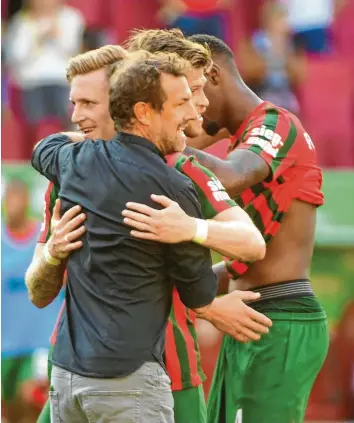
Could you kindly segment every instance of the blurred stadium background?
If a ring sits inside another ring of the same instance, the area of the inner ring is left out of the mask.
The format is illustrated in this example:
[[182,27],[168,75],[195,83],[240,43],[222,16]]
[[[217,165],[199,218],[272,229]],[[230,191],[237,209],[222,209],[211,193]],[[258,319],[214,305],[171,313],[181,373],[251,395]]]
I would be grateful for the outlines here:
[[[299,115],[317,147],[319,163],[324,170],[325,205],[319,209],[316,242],[311,278],[315,290],[327,311],[331,330],[331,345],[327,359],[313,389],[307,412],[308,421],[343,423],[354,420],[354,107],[354,0],[67,0],[3,0],[1,4],[2,28],[1,100],[2,122],[2,198],[10,180],[20,179],[28,185],[30,218],[41,221],[44,191],[48,182],[35,173],[29,163],[32,148],[36,141],[51,133],[71,128],[67,86],[64,71],[66,61],[72,55],[110,43],[122,43],[133,28],[179,27],[187,34],[208,33],[223,38],[232,48],[245,81],[263,98],[290,109]],[[2,372],[2,413],[8,422],[33,422],[46,397],[46,346],[59,306],[59,302],[40,312],[42,324],[27,306],[16,311],[19,322],[26,320],[30,328],[21,335],[24,346],[34,354],[35,367],[30,380],[20,379],[13,400],[5,402],[4,392],[14,381],[13,374]],[[199,329],[203,365],[209,379],[204,386],[208,390],[220,339],[208,336],[208,328],[201,323]],[[21,357],[22,352],[7,349],[5,335],[16,331],[18,326],[3,303],[7,297],[2,286],[2,362],[8,358]],[[224,157],[226,141],[221,141],[209,149],[215,154]],[[26,295],[23,270],[13,289]],[[9,263],[13,258],[2,248],[2,263]],[[52,20],[64,22],[65,31],[58,31]],[[49,46],[42,41],[49,38],[55,41]],[[7,277],[2,265],[2,280]],[[2,239],[6,230],[6,224],[2,229]],[[16,258],[23,253],[19,247]]]

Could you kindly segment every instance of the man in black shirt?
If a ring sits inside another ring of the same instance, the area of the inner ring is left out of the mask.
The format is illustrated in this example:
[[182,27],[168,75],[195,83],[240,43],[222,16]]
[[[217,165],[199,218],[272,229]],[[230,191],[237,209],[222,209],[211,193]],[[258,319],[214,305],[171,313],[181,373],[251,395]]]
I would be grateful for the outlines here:
[[[110,108],[117,130],[123,131],[112,141],[99,141],[74,144],[64,135],[49,137],[37,146],[33,155],[32,164],[37,170],[61,187],[60,193],[64,212],[76,203],[82,205],[87,217],[82,249],[72,253],[67,262],[68,281],[66,299],[66,311],[59,327],[53,362],[51,402],[54,420],[69,422],[99,421],[116,422],[173,422],[173,402],[168,378],[163,369],[164,330],[171,304],[171,280],[175,281],[180,296],[185,305],[201,315],[207,313],[217,291],[209,251],[196,243],[168,245],[132,239],[130,229],[123,224],[121,213],[128,200],[152,205],[151,193],[161,194],[173,199],[191,216],[202,218],[197,197],[191,181],[166,165],[164,155],[185,149],[184,128],[190,119],[196,119],[196,112],[191,103],[191,94],[185,75],[189,67],[188,63],[172,55],[167,56],[131,60],[118,75],[110,95]],[[202,226],[197,236],[205,236]]]

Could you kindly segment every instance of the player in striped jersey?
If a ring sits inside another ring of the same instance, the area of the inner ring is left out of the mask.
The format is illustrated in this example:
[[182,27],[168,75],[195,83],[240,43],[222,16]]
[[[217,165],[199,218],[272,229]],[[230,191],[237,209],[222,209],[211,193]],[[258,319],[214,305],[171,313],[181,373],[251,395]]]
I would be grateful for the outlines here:
[[221,40],[211,36],[197,35],[190,39],[210,48],[214,64],[208,76],[206,92],[211,105],[205,114],[205,128],[210,134],[221,127],[226,127],[232,136],[227,161],[219,160],[202,152],[190,150],[200,161],[217,175],[230,195],[244,208],[260,230],[267,244],[267,252],[264,260],[250,264],[244,262],[228,260],[218,268],[221,274],[228,272],[231,289],[253,289],[262,293],[262,300],[252,306],[274,320],[270,334],[258,343],[239,344],[226,335],[223,342],[208,403],[208,423],[268,423],[303,422],[307,402],[313,383],[326,357],[328,346],[328,330],[325,312],[313,293],[309,280],[309,272],[313,250],[317,207],[323,205],[323,195],[321,191],[322,176],[320,168],[316,164],[316,153],[314,144],[297,117],[271,103],[262,101],[245,85],[238,72],[232,52]]
[[[205,406],[201,383],[204,376],[201,369],[194,325],[195,316],[183,306],[175,292],[174,295],[174,307],[167,332],[166,360],[174,391],[184,395],[175,395],[175,404],[176,422],[182,422],[191,418],[195,421],[205,422]],[[205,218],[215,218],[217,237],[220,245],[234,233],[233,238],[227,247],[220,248],[220,252],[227,252],[236,256],[245,254],[250,260],[262,257],[262,242],[255,255],[255,247],[258,235],[247,217],[226,194],[223,188],[212,174],[189,158],[182,163],[180,159],[174,164],[174,157],[170,157],[170,166],[175,165],[196,184]],[[81,241],[76,240],[84,232],[83,219],[79,207],[69,210],[61,219],[59,203],[55,201],[59,195],[58,187],[50,185],[46,194],[45,222],[36,254],[37,259],[43,254],[43,245],[48,241],[53,255],[53,238],[51,239],[50,221],[54,222],[58,250],[54,250],[60,258],[67,257],[70,251],[81,247]],[[79,122],[80,128],[90,130],[90,138],[102,137],[101,123],[107,123],[106,118],[109,114],[108,109],[108,86],[104,85],[100,75],[96,75],[89,85],[86,80],[80,97],[75,97],[72,82],[72,99],[75,105],[74,114],[78,113],[79,107],[83,108]],[[259,333],[267,333],[270,320],[258,313],[255,313],[241,301],[256,298],[255,294],[244,293],[241,297],[232,299],[229,309],[237,309],[239,314],[235,319],[240,321],[238,337],[242,340],[248,335],[254,339],[259,339]],[[37,305],[45,306],[61,286],[61,280],[56,273],[54,282],[49,273],[46,281],[40,273],[39,263],[35,261],[27,274],[28,286],[34,302],[39,298]],[[191,82],[198,88],[194,90],[194,103],[204,111],[206,100],[203,91],[203,65],[200,65],[198,79],[194,74]],[[77,66],[76,76],[90,74],[93,65],[92,56],[88,55],[84,64]],[[107,50],[106,65],[117,60],[115,49],[108,46]],[[92,96],[96,97],[97,111],[93,113],[84,109],[92,100]],[[41,299],[41,292],[34,293],[34,285],[40,286],[41,282],[46,291]],[[41,417],[40,422],[48,422],[48,405]],[[217,184],[219,194],[214,196],[211,187]],[[104,137],[108,139],[113,136],[109,134],[106,124]],[[218,248],[211,238],[207,240],[213,248]],[[107,97],[105,105],[100,99],[103,93]],[[104,66],[102,63],[94,69],[102,70]],[[51,340],[55,343],[56,329]],[[51,278],[53,283],[51,288],[48,282]],[[235,220],[239,222],[236,226],[231,223]],[[251,236],[252,244],[246,245]],[[113,122],[109,122],[113,131]],[[196,125],[201,127],[201,120]],[[41,267],[46,267],[42,260]],[[243,226],[241,222],[246,218]],[[61,266],[62,276],[64,270]]]

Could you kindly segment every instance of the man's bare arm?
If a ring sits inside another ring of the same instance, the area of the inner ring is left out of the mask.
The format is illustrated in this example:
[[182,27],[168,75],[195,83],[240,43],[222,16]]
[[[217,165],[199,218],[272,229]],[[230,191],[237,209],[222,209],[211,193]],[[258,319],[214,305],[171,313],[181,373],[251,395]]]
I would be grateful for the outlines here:
[[203,245],[214,250],[221,254],[230,258],[249,262],[264,259],[266,248],[265,242],[261,234],[245,211],[238,207],[233,207],[216,215],[213,220],[208,220],[208,235],[206,240]]
[[197,150],[188,146],[183,153],[196,156],[200,164],[204,166],[210,170],[218,177],[228,193],[230,197],[234,198],[248,188],[267,179],[270,173],[270,169],[267,163],[258,155],[252,151],[244,150],[236,150],[230,153],[227,160],[222,160],[212,155],[202,151]]
[[30,300],[37,308],[43,308],[47,306],[56,298],[60,291],[63,284],[63,281],[65,269],[65,260],[59,265],[52,265],[47,262],[44,255],[44,250],[45,244],[38,243],[35,250],[34,257],[26,273],[25,279],[28,290]]
[[[176,243],[193,240],[197,231],[197,219],[186,214],[177,203],[164,196],[153,195],[152,199],[166,208],[157,210],[145,205],[137,203],[127,203],[127,209],[123,210],[124,223],[132,227],[132,236],[143,239],[167,243]],[[213,220],[207,220],[208,231],[207,236],[203,243],[204,246],[230,258],[245,261],[253,261],[263,259],[265,254],[265,243],[261,234],[245,211],[235,206],[221,212],[215,216]]]
[[77,239],[84,235],[85,229],[83,223],[86,217],[81,211],[81,206],[75,206],[70,209],[61,217],[60,211],[61,207],[60,200],[57,200],[53,211],[53,215],[51,221],[52,234],[47,243],[48,252],[52,258],[62,262],[57,265],[50,264],[47,260],[44,253],[44,248],[46,244],[38,243],[35,252],[34,257],[26,273],[25,279],[29,294],[29,297],[33,304],[40,308],[44,308],[52,302],[59,293],[62,286],[64,277],[66,260],[71,252],[82,247],[82,241]]

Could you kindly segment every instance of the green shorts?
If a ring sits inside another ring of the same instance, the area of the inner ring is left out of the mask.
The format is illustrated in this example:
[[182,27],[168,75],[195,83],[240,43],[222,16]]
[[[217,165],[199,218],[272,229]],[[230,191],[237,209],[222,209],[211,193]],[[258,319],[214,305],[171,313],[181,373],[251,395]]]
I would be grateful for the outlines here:
[[33,359],[32,355],[24,355],[24,356],[13,358],[1,358],[1,385],[2,399],[5,401],[10,401],[14,400],[17,394],[20,385],[24,382],[33,378]]
[[204,395],[203,384],[198,386],[177,391],[173,391],[174,405],[174,413],[175,423],[185,423],[189,422],[198,423],[206,423],[207,419],[206,404]]
[[304,297],[296,299],[269,301],[257,310],[262,312],[272,319],[273,325],[268,334],[263,336],[260,341],[243,344],[228,336],[224,337],[218,360],[208,401],[208,423],[299,423],[303,422],[309,396],[314,382],[325,360],[329,343],[329,335],[325,312],[314,297]]

